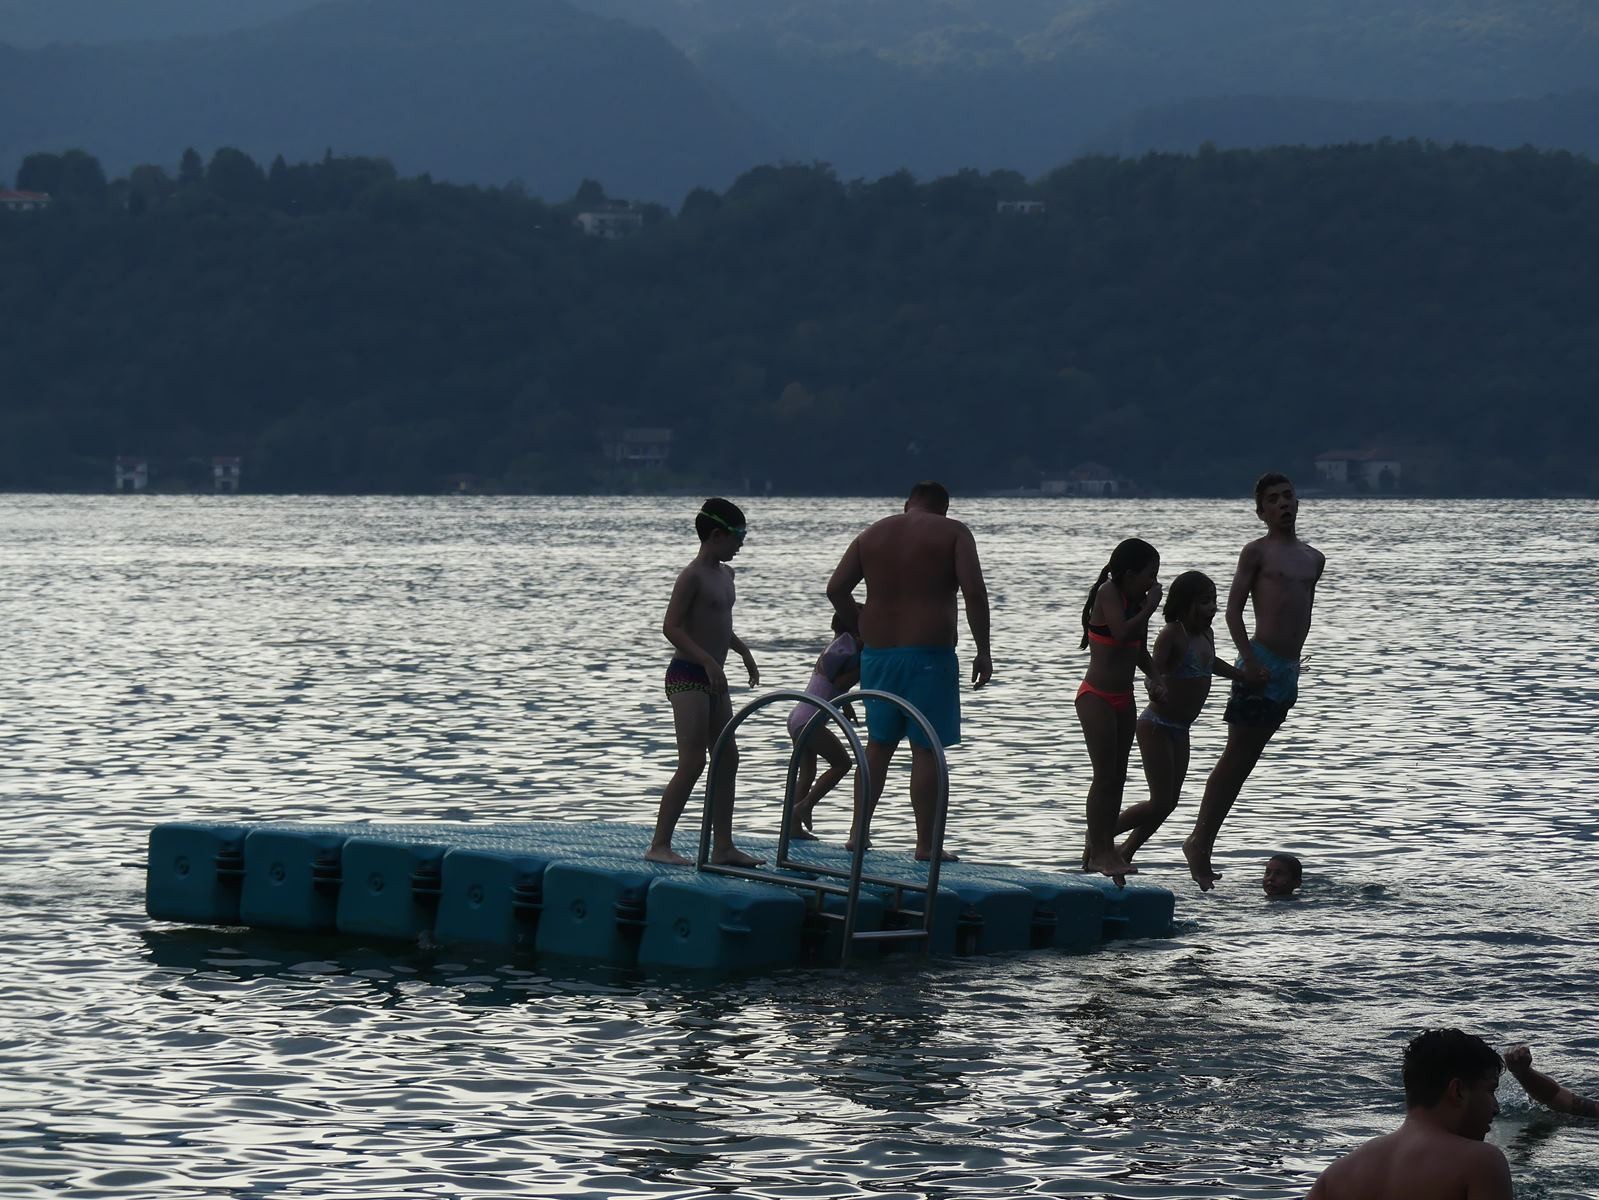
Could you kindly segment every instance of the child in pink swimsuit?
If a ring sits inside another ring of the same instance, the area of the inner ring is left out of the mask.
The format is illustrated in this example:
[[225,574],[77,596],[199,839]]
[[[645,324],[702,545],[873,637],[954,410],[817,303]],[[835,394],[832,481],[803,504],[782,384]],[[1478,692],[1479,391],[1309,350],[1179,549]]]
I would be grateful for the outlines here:
[[[811,841],[812,812],[815,806],[850,770],[850,755],[825,716],[812,730],[801,761],[794,812],[801,825],[792,836]],[[861,644],[857,638],[841,628],[841,618],[835,615],[833,625],[836,637],[816,660],[811,679],[804,690],[809,694],[832,702],[859,681]],[[797,745],[807,724],[818,711],[816,706],[801,702],[789,714],[787,725],[791,738]],[[829,769],[817,779],[818,757],[827,759]]]

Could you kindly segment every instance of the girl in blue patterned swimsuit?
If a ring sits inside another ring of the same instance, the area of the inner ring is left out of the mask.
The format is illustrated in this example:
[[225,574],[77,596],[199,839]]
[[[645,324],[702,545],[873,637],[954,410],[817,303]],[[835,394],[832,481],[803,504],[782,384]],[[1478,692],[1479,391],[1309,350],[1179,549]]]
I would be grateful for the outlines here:
[[1126,809],[1117,817],[1116,834],[1128,833],[1118,850],[1129,863],[1136,852],[1158,829],[1176,807],[1189,764],[1190,749],[1189,730],[1208,698],[1213,673],[1232,679],[1243,677],[1238,669],[1215,658],[1212,625],[1217,609],[1217,593],[1213,580],[1198,570],[1180,574],[1170,586],[1163,611],[1167,624],[1157,638],[1152,653],[1154,672],[1149,680],[1150,702],[1138,719],[1136,732],[1151,798]]

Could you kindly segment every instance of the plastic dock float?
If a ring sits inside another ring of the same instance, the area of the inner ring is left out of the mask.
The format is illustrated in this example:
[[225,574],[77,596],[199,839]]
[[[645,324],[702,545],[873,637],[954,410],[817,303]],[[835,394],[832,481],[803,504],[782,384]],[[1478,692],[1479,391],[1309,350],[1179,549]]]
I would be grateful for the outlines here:
[[[849,868],[851,853],[819,843],[791,843],[785,867],[756,880],[645,862],[640,856],[651,830],[621,823],[544,821],[511,823],[175,823],[158,826],[150,833],[146,892],[147,912],[154,919],[206,925],[264,927],[414,943],[468,944],[625,966],[720,971],[754,971],[841,960],[846,896],[814,890],[814,879]],[[941,865],[927,935],[905,940],[904,930],[924,928],[927,866],[904,855],[868,850],[853,919],[854,936],[873,954],[925,949],[937,955],[1004,953],[1048,948],[1081,953],[1116,938],[1165,937],[1173,926],[1172,893],[1141,883],[1118,890],[1111,881],[964,861]],[[775,861],[776,843],[751,839],[746,848]]]

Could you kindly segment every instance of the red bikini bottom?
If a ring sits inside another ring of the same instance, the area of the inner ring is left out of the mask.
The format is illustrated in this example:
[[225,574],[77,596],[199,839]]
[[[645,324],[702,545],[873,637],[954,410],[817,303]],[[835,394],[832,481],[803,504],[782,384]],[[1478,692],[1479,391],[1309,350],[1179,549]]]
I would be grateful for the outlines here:
[[1133,710],[1135,696],[1132,691],[1122,692],[1110,692],[1094,687],[1085,680],[1080,686],[1076,697],[1081,698],[1084,694],[1092,695],[1101,699],[1117,712]]

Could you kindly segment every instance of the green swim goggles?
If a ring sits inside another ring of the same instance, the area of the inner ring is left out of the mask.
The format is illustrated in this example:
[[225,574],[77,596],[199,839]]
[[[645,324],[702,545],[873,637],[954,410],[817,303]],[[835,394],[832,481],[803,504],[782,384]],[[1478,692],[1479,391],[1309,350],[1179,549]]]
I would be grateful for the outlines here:
[[701,514],[716,523],[742,543],[747,535],[747,526],[734,526],[723,518],[713,513],[707,512],[702,509]]

